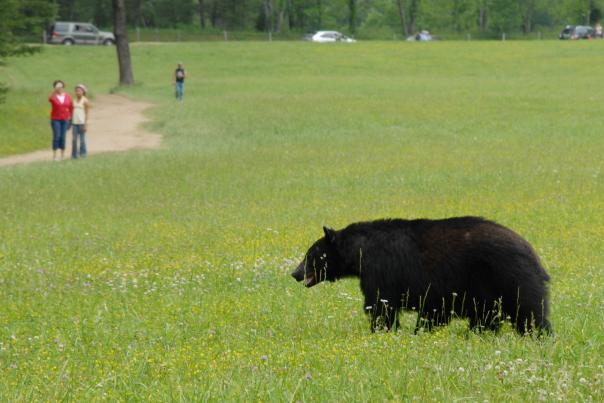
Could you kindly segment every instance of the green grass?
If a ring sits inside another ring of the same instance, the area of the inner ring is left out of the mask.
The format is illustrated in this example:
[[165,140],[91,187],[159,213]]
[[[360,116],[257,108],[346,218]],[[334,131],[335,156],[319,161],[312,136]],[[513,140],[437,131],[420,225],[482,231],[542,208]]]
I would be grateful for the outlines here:
[[[132,47],[136,86],[125,93],[158,103],[148,127],[165,135],[163,149],[98,156],[74,163],[44,163],[0,169],[0,400],[88,400],[335,401],[468,400],[473,401],[604,400],[604,207],[602,105],[604,42],[542,42],[359,43],[352,46],[317,46],[305,43],[226,43],[139,45]],[[384,217],[440,217],[466,214],[483,215],[517,230],[535,246],[551,276],[552,322],[556,335],[543,341],[519,337],[508,327],[498,335],[470,333],[462,320],[431,334],[413,335],[414,316],[404,315],[399,333],[370,334],[357,281],[349,280],[305,289],[287,275],[325,224],[339,228],[353,221]],[[23,118],[10,112],[22,101],[29,130],[0,133],[0,152],[5,154],[49,143],[46,97],[50,82],[60,76],[71,86],[83,80],[95,94],[108,91],[117,80],[113,48],[48,47],[42,55],[12,60],[5,72],[13,88],[9,104],[0,107],[3,122],[18,126]],[[176,61],[183,61],[189,75],[184,106],[173,103],[170,77]],[[26,145],[12,145],[21,135]]]
[[[0,137],[3,143],[0,147],[0,158],[8,155],[17,154],[38,149],[45,147],[50,147],[51,142],[48,138],[48,131],[50,131],[50,112],[42,102],[36,97],[41,96],[39,92],[25,90],[21,88],[13,88],[13,92],[9,92],[5,103],[0,105],[0,117],[2,120],[2,127],[0,130]],[[41,118],[46,115],[46,119]],[[3,72],[2,66],[0,72]]]

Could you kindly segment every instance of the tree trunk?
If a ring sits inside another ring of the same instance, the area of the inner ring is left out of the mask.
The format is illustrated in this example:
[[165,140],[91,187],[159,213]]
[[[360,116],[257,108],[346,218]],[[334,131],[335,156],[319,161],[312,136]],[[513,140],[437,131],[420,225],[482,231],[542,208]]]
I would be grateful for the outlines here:
[[217,24],[218,16],[218,4],[215,0],[212,4],[212,7],[210,16],[211,24],[213,28],[216,28]]
[[399,11],[399,16],[401,25],[401,29],[403,37],[407,37],[407,26],[406,17],[405,6],[406,8],[405,0],[397,0]]
[[350,32],[353,36],[354,35],[356,31],[356,27],[357,7],[357,0],[350,0],[348,1],[349,7],[349,26]]
[[288,13],[288,5],[289,1],[287,0],[282,0],[282,6],[278,16],[277,25],[275,31],[279,34],[282,30],[284,21],[286,20],[286,16]]
[[482,33],[486,32],[488,24],[488,13],[487,6],[485,1],[482,1],[479,7],[479,31]]
[[264,0],[263,4],[264,8],[265,20],[265,27],[268,32],[273,32],[273,11],[272,0]]
[[144,1],[142,0],[138,0],[136,4],[136,17],[134,20],[136,24],[137,28],[139,26],[147,27],[147,21],[145,20],[145,16],[143,11]]
[[283,23],[285,15],[285,10],[283,9],[279,12],[275,31],[277,33],[281,33]]
[[416,23],[417,25],[417,19],[419,12],[419,6],[420,0],[411,0],[410,11],[410,18],[408,26],[408,34],[411,35],[415,34],[417,30]]
[[532,8],[528,8],[527,11],[525,18],[525,22],[524,27],[525,33],[529,33],[532,32],[532,16],[533,12]]
[[286,0],[288,12],[287,11],[288,19],[288,25],[290,29],[290,30],[295,26],[296,22],[295,16],[295,11],[293,7],[293,0]]
[[204,0],[198,0],[198,9],[200,21],[200,27],[201,29],[205,29],[206,26],[205,21],[205,9]]
[[134,84],[134,80],[132,72],[131,60],[130,56],[126,25],[126,15],[125,11],[124,0],[112,0],[114,23],[114,32],[116,40],[116,46],[118,59],[119,69],[120,85],[129,86]]
[[67,7],[69,11],[69,18],[72,22],[74,19],[74,1],[72,0],[68,2],[68,6]]
[[523,15],[522,14],[523,19],[523,23],[522,28],[525,34],[531,33],[533,28],[532,22],[534,13],[535,5],[535,0],[524,0],[524,8],[522,9]]
[[142,24],[141,23],[141,14],[142,2],[137,0],[138,1],[131,1],[130,4],[130,10],[132,11],[130,15],[131,19],[137,27]]

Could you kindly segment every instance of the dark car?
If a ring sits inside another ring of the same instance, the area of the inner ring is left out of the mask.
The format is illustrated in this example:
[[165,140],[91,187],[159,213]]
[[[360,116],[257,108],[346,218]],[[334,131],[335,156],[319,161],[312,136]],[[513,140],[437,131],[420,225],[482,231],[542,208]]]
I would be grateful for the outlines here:
[[590,26],[575,26],[567,25],[561,32],[559,38],[563,40],[590,39],[595,37],[595,30]]

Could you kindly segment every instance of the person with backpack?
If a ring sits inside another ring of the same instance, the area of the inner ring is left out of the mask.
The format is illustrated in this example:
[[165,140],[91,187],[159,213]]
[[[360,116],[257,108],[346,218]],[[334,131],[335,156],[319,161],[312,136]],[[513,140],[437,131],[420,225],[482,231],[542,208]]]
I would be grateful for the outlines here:
[[176,100],[182,103],[184,94],[184,83],[186,76],[185,70],[184,69],[182,63],[178,63],[176,69],[174,73],[174,83],[176,90]]

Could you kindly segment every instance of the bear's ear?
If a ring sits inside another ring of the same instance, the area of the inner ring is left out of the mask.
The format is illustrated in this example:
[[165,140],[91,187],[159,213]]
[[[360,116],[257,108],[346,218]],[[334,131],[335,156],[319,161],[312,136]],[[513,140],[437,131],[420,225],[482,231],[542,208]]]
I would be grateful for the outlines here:
[[336,236],[336,232],[334,229],[327,227],[324,226],[323,228],[325,235],[326,240],[331,243],[335,242]]

